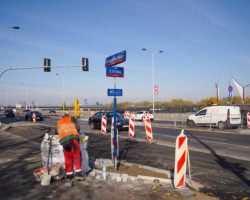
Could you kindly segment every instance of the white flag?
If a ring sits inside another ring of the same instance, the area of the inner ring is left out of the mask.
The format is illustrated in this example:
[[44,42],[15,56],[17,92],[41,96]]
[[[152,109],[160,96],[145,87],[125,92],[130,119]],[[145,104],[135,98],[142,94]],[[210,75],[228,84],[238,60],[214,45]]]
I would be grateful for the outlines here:
[[235,84],[237,89],[239,93],[243,100],[243,88],[232,76],[232,79],[234,83]]

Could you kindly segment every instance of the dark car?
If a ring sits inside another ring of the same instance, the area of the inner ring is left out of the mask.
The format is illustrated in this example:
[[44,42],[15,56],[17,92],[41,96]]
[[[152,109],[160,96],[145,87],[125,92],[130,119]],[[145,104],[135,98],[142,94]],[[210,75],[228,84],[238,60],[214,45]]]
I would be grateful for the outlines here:
[[[101,120],[103,115],[105,115],[107,118],[107,131],[110,131],[111,129],[111,125],[112,117],[114,116],[114,112],[110,111],[107,111],[103,112],[98,112],[94,114],[94,115],[89,118],[89,122],[88,122],[92,130],[97,129],[101,129]],[[124,118],[119,114],[117,112],[117,126],[118,130],[128,130],[129,126],[129,120],[125,118]]]
[[31,110],[27,109],[24,109],[23,112],[29,112]]
[[25,116],[25,120],[28,121],[28,120],[32,121],[33,119],[33,113],[37,114],[36,115],[36,120],[43,120],[43,116],[40,112],[36,111],[28,111]]
[[49,110],[48,113],[56,113],[56,111],[54,110]]
[[7,109],[4,111],[4,115],[6,115],[6,117],[15,117],[13,110],[14,109]]

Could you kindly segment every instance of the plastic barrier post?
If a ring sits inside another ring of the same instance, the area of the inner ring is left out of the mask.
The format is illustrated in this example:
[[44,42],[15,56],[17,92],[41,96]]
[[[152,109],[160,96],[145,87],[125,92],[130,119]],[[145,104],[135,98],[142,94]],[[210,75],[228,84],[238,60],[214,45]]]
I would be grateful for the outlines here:
[[36,115],[37,114],[33,113],[33,121],[35,124],[36,120]]
[[135,137],[134,133],[134,129],[135,125],[134,124],[135,118],[133,116],[130,118],[129,125],[129,136],[130,138],[134,138]]
[[250,128],[250,113],[248,111],[247,116],[247,127]]
[[92,112],[91,110],[91,116],[95,115],[94,114],[93,110]]
[[185,185],[186,175],[186,171],[187,153],[187,138],[185,134],[184,136],[184,130],[182,130],[182,131],[176,140],[175,159],[174,178],[174,187],[176,188],[180,188],[184,186]]
[[107,117],[106,116],[102,116],[101,125],[101,133],[106,133]]
[[19,113],[17,113],[17,121],[19,121]]
[[146,136],[147,140],[150,141],[153,139],[152,129],[151,126],[151,122],[149,116],[145,116],[144,120],[145,124]]

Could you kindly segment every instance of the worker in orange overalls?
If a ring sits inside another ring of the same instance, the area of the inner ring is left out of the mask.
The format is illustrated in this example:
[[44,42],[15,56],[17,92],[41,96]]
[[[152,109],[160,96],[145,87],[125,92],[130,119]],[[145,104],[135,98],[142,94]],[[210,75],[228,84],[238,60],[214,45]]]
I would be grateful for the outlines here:
[[71,116],[70,117],[68,113],[65,113],[62,118],[57,123],[56,132],[59,136],[59,141],[62,146],[63,146],[65,159],[65,163],[66,179],[69,179],[69,181],[74,178],[73,171],[73,160],[74,158],[75,170],[76,174],[75,175],[75,179],[80,180],[84,180],[86,179],[82,176],[81,169],[81,161],[80,157],[81,157],[80,153],[79,140],[79,135],[80,127],[78,123],[75,118]]

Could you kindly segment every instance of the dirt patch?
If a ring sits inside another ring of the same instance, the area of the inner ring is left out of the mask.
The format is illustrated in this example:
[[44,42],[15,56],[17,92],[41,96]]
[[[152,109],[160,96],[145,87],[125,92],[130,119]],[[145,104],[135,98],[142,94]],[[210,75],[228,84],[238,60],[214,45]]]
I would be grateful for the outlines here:
[[[155,177],[159,178],[163,178],[167,179],[169,178],[168,175],[164,174],[165,173],[160,173],[146,169],[142,168],[139,168],[139,166],[134,164],[135,165],[128,166],[123,164],[119,164],[117,171],[118,173],[123,174],[129,174],[127,175],[137,177],[138,175],[147,176]],[[108,172],[114,173],[114,166],[110,166],[105,170]],[[101,170],[103,169],[98,169]]]

